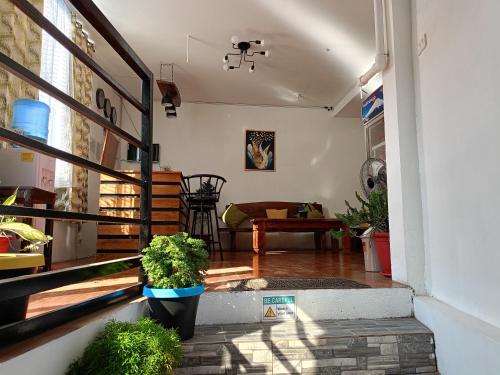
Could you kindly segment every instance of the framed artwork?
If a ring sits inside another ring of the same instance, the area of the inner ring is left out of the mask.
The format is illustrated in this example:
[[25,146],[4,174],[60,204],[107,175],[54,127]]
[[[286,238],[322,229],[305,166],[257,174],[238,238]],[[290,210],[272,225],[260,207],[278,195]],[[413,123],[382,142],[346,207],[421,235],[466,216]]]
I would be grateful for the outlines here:
[[245,135],[245,170],[250,171],[275,171],[275,161],[276,157],[275,138],[275,131],[246,130]]

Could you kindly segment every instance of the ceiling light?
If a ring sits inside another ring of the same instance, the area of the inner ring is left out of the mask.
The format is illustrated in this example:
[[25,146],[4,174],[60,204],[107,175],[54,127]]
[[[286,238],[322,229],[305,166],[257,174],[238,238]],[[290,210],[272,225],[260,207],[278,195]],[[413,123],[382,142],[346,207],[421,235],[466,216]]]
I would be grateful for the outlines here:
[[[238,42],[238,38],[234,35],[231,39],[232,43],[232,49],[239,51],[235,53],[227,53],[223,58],[223,70],[227,71],[234,69],[240,69],[242,62],[247,62],[252,64],[248,72],[253,73],[255,69],[255,61],[247,58],[256,54],[266,56],[266,57],[270,55],[270,50],[262,51],[250,51],[253,45],[256,45],[260,47],[264,45],[264,41],[262,40],[244,41]],[[234,56],[239,57],[238,65],[229,65],[229,60],[230,56]]]
[[163,107],[170,108],[174,106],[174,105],[172,101],[172,98],[168,95],[164,95],[166,96],[163,96],[161,103]]
[[168,109],[166,108],[165,107],[165,111],[167,118],[176,118],[177,116],[176,109],[174,105],[173,107]]

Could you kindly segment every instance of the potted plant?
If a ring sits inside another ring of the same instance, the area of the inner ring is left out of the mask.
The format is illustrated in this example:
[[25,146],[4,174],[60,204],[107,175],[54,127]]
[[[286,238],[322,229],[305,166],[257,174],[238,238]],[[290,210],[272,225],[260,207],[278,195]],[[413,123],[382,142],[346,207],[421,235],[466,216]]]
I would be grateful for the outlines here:
[[[15,222],[15,218],[10,216],[0,215],[0,245],[4,246],[0,251],[0,279],[15,277],[33,273],[37,270],[38,267],[44,265],[44,258],[42,254],[30,253],[30,251],[36,249],[40,246],[50,241],[51,237],[25,223],[21,223]],[[0,302],[0,326],[24,319],[26,315],[27,307],[29,296],[20,297]],[[15,239],[14,235],[18,235],[23,241],[28,241],[28,245],[22,250],[20,254],[8,253],[11,241]],[[17,194],[15,193],[5,200],[2,204],[8,206],[14,204]]]
[[83,356],[75,361],[70,365],[66,375],[80,375],[84,374],[101,375],[119,374],[138,375],[169,375],[174,373],[173,369],[181,364],[182,352],[181,343],[175,330],[168,330],[148,318],[143,318],[134,323],[117,321],[112,320],[105,325],[104,329],[85,349]]
[[352,228],[359,227],[362,223],[366,223],[371,229],[372,236],[378,256],[381,268],[381,273],[387,277],[391,277],[390,245],[389,240],[388,202],[386,192],[371,192],[366,200],[356,193],[356,198],[361,204],[361,208],[359,209],[353,207],[346,201],[348,209],[346,214],[336,214],[336,217],[350,227],[349,232],[341,231],[332,231],[331,233],[334,237],[339,239],[346,235],[356,235]]
[[190,238],[185,232],[170,236],[155,236],[148,247],[143,250],[142,264],[149,283],[143,288],[143,295],[147,297],[151,317],[168,328],[176,328],[182,340],[187,340],[193,336],[198,304],[200,296],[204,291],[203,279],[208,266],[208,254],[204,240]]
[[[20,251],[24,252],[29,252],[49,242],[52,238],[46,235],[42,232],[25,223],[16,222],[16,218],[11,216],[0,215],[0,253],[7,253],[10,247],[10,242],[16,238],[12,235],[18,235],[23,240],[29,243]],[[4,200],[1,205],[6,206],[10,206],[15,203],[17,196],[17,190],[16,192]]]

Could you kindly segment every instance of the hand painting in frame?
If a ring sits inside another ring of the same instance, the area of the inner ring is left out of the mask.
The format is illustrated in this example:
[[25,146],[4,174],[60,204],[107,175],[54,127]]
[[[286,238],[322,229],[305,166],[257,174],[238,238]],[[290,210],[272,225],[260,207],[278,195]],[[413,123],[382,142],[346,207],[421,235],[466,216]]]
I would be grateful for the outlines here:
[[250,171],[275,171],[275,158],[276,160],[275,151],[275,131],[250,130],[246,130],[245,135],[245,170]]

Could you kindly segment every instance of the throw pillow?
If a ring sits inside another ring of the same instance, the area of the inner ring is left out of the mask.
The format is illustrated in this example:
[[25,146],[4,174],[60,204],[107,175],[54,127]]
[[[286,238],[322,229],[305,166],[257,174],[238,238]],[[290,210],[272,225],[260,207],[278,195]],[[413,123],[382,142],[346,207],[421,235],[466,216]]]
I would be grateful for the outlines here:
[[267,218],[272,219],[285,219],[287,218],[288,210],[289,209],[266,209]]
[[222,220],[228,227],[233,228],[233,229],[238,227],[242,222],[246,220],[249,216],[238,208],[236,205],[231,203],[224,213],[222,215]]
[[315,208],[313,204],[309,203],[306,205],[307,217],[309,219],[322,218],[324,217],[322,213],[319,210]]

